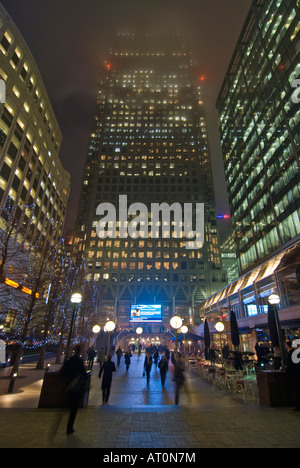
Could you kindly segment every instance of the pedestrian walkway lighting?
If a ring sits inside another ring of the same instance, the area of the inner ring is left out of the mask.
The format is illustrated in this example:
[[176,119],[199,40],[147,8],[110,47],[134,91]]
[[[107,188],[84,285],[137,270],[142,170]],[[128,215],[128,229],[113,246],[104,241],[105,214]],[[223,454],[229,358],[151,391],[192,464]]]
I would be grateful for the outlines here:
[[182,319],[178,316],[173,316],[170,321],[170,323],[171,327],[175,329],[176,330],[180,329],[182,327],[183,323]]
[[184,348],[184,353],[186,353],[186,345],[185,347],[186,343],[185,340],[186,336],[185,338],[186,333],[188,333],[188,327],[185,325],[183,325],[180,330],[182,334],[183,332],[184,336],[184,342],[183,340]]
[[224,332],[225,328],[225,326],[223,322],[217,322],[215,325],[215,330],[219,333],[220,345],[220,350],[222,350],[222,333]]
[[75,326],[77,307],[82,301],[82,294],[77,292],[76,292],[71,295],[70,302],[74,305],[73,310],[72,317],[69,334],[66,352],[65,358],[66,360],[68,359],[70,354],[71,342]]
[[106,330],[104,331],[110,332],[114,331],[114,330],[116,326],[116,324],[112,321],[108,321],[105,325],[104,329]]
[[82,300],[82,295],[79,293],[73,293],[71,297],[71,303],[76,304],[80,304]]
[[184,325],[181,327],[181,332],[185,335],[187,332],[188,334],[188,327]]
[[215,324],[215,328],[217,332],[221,333],[223,332],[225,328],[224,323],[220,322],[218,322]]
[[271,305],[278,305],[280,302],[280,298],[277,294],[273,294],[268,297],[268,300]]
[[111,331],[112,333],[115,329],[116,325],[113,321],[108,321],[105,325],[104,327],[104,331],[108,332],[108,336],[107,353],[107,357],[110,353],[110,339]]
[[182,319],[178,316],[173,316],[170,321],[170,323],[171,327],[175,329],[175,351],[177,354],[178,344],[177,334],[178,336],[178,330],[182,327],[183,323]]
[[280,302],[280,297],[276,294],[272,294],[268,297],[269,307],[268,313],[269,317],[269,323],[270,321],[270,316],[273,316],[273,321],[274,321],[277,332],[280,350],[281,354],[282,362],[282,371],[285,371],[287,363],[286,360],[285,346],[279,318],[278,311],[278,306]]
[[92,330],[94,334],[98,334],[100,332],[101,328],[99,325],[95,325]]

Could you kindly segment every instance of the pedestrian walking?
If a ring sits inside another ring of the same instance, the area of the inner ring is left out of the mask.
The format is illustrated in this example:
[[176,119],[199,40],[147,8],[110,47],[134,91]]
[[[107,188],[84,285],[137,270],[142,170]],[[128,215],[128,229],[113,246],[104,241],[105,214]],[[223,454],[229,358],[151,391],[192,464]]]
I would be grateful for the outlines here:
[[131,363],[131,359],[132,355],[130,351],[129,351],[125,353],[125,359],[124,357],[126,366],[126,373],[129,369],[129,367]]
[[96,352],[94,348],[94,347],[90,348],[89,348],[87,353],[88,357],[88,370],[92,370],[94,362],[95,356],[96,356]]
[[147,378],[147,384],[149,384],[151,370],[153,361],[152,356],[150,352],[151,351],[147,351],[144,363],[144,370],[146,374]]
[[162,386],[164,386],[166,377],[166,374],[168,370],[168,362],[165,355],[163,355],[158,365],[159,369],[160,369],[160,373]]
[[98,361],[100,365],[101,368],[102,365],[105,361],[105,352],[104,348],[101,348],[101,350],[99,350],[98,355]]
[[123,354],[122,349],[119,347],[116,352],[117,358],[117,365],[119,368],[120,364],[121,358]]
[[[102,377],[102,383],[101,387],[102,391],[102,397],[103,405],[104,405],[109,402],[108,401],[110,394],[112,379],[113,372],[117,371],[116,370],[116,367],[114,362],[112,362],[112,356],[108,354],[107,359],[107,360],[102,366],[99,373],[99,378],[101,378]],[[102,375],[103,374],[103,378]]]
[[87,374],[84,365],[83,361],[80,356],[80,346],[76,346],[73,356],[65,362],[60,372],[62,376],[66,382],[66,386],[68,404],[70,411],[69,417],[67,425],[67,434],[71,434],[75,431],[74,424],[79,406],[84,393],[87,380]]
[[183,385],[184,387],[185,381],[185,375],[184,377],[185,368],[183,360],[181,356],[178,356],[174,363],[175,368],[174,375],[174,381],[176,386],[175,395],[175,405],[179,405],[180,392]]

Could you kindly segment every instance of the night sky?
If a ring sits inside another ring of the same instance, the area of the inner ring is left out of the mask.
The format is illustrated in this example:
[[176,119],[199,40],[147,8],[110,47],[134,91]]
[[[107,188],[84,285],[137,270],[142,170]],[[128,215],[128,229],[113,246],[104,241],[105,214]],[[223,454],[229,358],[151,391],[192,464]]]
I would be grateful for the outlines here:
[[[218,214],[229,213],[217,123],[218,115],[215,104],[235,47],[251,5],[252,0],[101,0],[2,0],[2,4],[18,27],[31,50],[45,83],[50,99],[63,134],[63,145],[60,155],[63,165],[71,174],[71,192],[66,223],[66,228],[73,229],[88,145],[97,89],[97,82],[101,76],[103,63],[108,56],[114,35],[118,33],[133,33],[141,30],[145,32],[163,32],[180,33],[193,52],[193,58],[197,61],[199,73],[207,77],[203,91],[207,117],[208,129],[214,176],[217,207]],[[223,227],[228,228],[228,222],[222,220]]]

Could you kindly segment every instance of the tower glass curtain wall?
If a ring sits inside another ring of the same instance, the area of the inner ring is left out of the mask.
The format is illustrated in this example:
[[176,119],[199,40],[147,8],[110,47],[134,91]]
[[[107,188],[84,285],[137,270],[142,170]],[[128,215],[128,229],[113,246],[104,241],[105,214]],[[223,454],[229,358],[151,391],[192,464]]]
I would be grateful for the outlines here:
[[[79,256],[83,255],[87,258],[88,277],[99,282],[102,301],[102,313],[108,315],[114,309],[120,324],[129,322],[129,308],[131,303],[148,304],[161,304],[163,308],[163,320],[168,320],[169,315],[176,312],[191,319],[194,302],[200,302],[225,284],[226,278],[221,266],[212,177],[205,120],[199,83],[194,78],[193,62],[188,51],[181,44],[179,37],[119,35],[108,60],[105,64],[105,78],[100,84],[80,199],[74,239],[74,244]],[[100,203],[109,202],[118,207],[119,195],[127,195],[128,206],[135,202],[144,203],[150,211],[150,203],[205,203],[205,243],[202,249],[186,250],[184,239],[176,239],[172,233],[171,238],[121,239],[117,230],[116,238],[99,239],[95,229],[100,219],[96,214],[96,208]]]
[[59,158],[62,136],[43,81],[34,59],[24,39],[4,8],[0,4],[0,79],[6,90],[5,102],[0,103],[0,229],[5,229],[6,225],[1,215],[7,206],[18,210],[20,224],[24,234],[24,226],[28,226],[24,237],[30,242],[43,233],[44,237],[58,237],[62,236],[70,184],[70,175],[64,169]]
[[274,0],[266,2],[260,0],[253,3],[226,76],[218,101],[218,108],[220,112],[220,129],[228,191],[236,243],[237,243],[240,273],[245,272],[264,260],[273,252],[281,249],[299,236],[300,232],[299,208],[300,204],[299,154],[300,138],[300,111],[295,80],[300,79],[300,0]]

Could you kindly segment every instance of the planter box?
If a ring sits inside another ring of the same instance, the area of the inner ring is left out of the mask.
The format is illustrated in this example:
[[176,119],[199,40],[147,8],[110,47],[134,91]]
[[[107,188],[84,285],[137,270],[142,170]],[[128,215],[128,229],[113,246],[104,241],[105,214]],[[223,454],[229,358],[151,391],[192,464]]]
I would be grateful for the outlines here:
[[[38,408],[68,408],[67,396],[66,389],[66,385],[64,380],[58,372],[45,372],[44,379],[39,402]],[[90,387],[91,373],[88,373],[88,377],[87,388],[83,396],[79,407],[82,408],[86,407],[88,405],[89,391]]]
[[294,387],[289,376],[285,372],[267,371],[257,371],[257,383],[258,387],[259,401],[261,405],[266,405],[272,407],[290,407],[297,406],[296,396],[295,392]]

